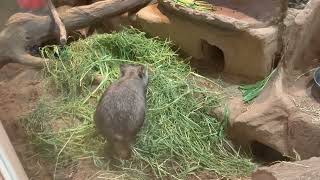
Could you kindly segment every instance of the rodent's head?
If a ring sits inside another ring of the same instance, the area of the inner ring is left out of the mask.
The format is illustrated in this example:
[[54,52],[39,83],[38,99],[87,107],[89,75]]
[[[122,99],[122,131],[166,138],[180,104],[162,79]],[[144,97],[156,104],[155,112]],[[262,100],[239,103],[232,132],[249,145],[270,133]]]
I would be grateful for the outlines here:
[[130,144],[128,142],[122,141],[115,141],[117,142],[113,142],[113,154],[118,158],[122,159],[127,160],[131,158],[131,151]]
[[135,64],[122,64],[121,66],[120,64],[121,77],[128,76],[132,76],[141,78],[145,85],[149,84],[148,83],[148,71],[143,65]]

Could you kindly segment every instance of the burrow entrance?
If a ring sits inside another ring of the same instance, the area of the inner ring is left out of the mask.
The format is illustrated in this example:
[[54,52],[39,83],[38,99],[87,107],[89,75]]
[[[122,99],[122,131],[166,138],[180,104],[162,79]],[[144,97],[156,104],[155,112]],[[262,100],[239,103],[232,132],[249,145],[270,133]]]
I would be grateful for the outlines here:
[[210,44],[205,40],[201,40],[200,43],[202,55],[202,59],[192,59],[191,61],[191,65],[197,73],[202,74],[200,75],[211,76],[216,75],[222,73],[224,70],[225,63],[225,59],[224,52],[218,47],[214,45]]
[[290,158],[282,155],[281,153],[274,149],[268,146],[257,141],[253,141],[255,142],[252,142],[250,148],[255,160],[260,163],[267,164],[269,164],[278,161],[290,161]]

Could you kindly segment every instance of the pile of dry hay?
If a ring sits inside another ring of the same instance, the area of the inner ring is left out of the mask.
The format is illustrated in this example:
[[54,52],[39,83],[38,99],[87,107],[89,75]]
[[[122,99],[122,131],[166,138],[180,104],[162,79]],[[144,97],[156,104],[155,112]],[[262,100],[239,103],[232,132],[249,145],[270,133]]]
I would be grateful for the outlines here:
[[[219,122],[216,118],[208,113],[213,108],[219,106],[223,96],[222,91],[203,77],[192,72],[189,65],[181,61],[172,49],[170,42],[146,37],[144,33],[134,29],[126,29],[117,33],[97,35],[73,43],[63,49],[56,46],[43,47],[42,54],[54,62],[44,70],[44,77],[56,91],[53,96],[43,96],[41,102],[35,111],[28,118],[24,120],[25,126],[34,143],[39,149],[42,155],[55,161],[57,169],[65,167],[82,159],[91,159],[98,167],[103,169],[108,168],[108,164],[103,160],[103,149],[105,141],[96,133],[93,121],[93,114],[98,99],[107,86],[119,76],[119,65],[123,63],[140,63],[147,66],[151,74],[148,92],[146,123],[139,135],[138,141],[135,146],[133,159],[129,161],[123,161],[119,167],[122,173],[134,178],[143,178],[151,174],[157,178],[169,177],[174,178],[183,178],[192,173],[203,170],[210,171],[225,176],[241,176],[246,175],[253,171],[254,166],[249,159],[243,157],[235,150],[227,151],[224,130],[224,123]],[[98,74],[103,75],[104,79],[98,86],[93,86],[94,78]]]

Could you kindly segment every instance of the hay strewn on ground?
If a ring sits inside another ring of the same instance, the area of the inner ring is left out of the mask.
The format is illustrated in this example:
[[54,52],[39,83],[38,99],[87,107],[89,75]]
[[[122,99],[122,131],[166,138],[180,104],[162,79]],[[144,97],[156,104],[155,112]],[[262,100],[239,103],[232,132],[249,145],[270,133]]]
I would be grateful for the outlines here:
[[[208,86],[200,86],[204,79],[192,73],[190,66],[182,62],[171,48],[171,43],[145,37],[145,34],[134,29],[126,29],[121,32],[110,34],[97,35],[73,43],[64,49],[55,46],[45,47],[42,52],[44,56],[48,57],[55,62],[48,65],[44,73],[47,80],[54,86],[57,91],[54,97],[44,97],[36,110],[25,122],[26,129],[43,156],[55,160],[57,169],[76,162],[80,159],[92,159],[99,168],[107,168],[108,166],[102,157],[104,140],[96,133],[92,117],[96,103],[105,88],[118,77],[120,64],[129,62],[145,64],[149,69],[151,76],[148,92],[148,109],[145,126],[140,134],[134,150],[135,154],[133,160],[125,161],[119,166],[122,172],[136,178],[151,175],[160,178],[167,177],[184,179],[188,174],[203,170],[208,170],[224,176],[239,176],[246,175],[252,171],[254,167],[250,160],[243,157],[236,151],[226,151],[226,147],[223,124],[209,114],[209,110],[219,105],[223,96],[222,92]],[[93,79],[98,74],[103,75],[104,79],[98,86],[93,86]]]
[[214,5],[202,0],[173,0],[176,4],[186,7],[201,11],[213,11],[215,10],[215,6]]

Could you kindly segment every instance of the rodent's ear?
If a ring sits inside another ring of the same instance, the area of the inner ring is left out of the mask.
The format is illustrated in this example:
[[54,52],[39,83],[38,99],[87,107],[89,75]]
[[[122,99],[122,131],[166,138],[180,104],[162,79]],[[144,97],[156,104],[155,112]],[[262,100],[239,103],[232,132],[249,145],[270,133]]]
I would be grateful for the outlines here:
[[125,72],[125,70],[127,66],[126,64],[121,64],[120,66],[120,70],[121,76],[124,76]]
[[144,78],[146,71],[145,73],[146,69],[143,65],[140,65],[138,70],[138,74],[140,78]]

